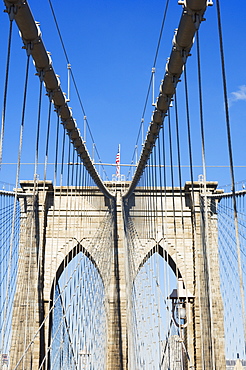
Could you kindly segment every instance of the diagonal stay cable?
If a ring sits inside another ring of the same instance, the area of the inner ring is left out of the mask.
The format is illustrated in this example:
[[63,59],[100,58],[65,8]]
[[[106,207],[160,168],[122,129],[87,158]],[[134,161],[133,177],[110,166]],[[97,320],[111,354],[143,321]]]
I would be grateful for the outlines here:
[[3,334],[6,330],[6,319],[7,309],[9,297],[9,293],[11,277],[12,263],[12,252],[14,245],[15,222],[16,221],[17,199],[17,195],[19,180],[21,163],[21,159],[23,139],[23,135],[25,119],[26,107],[26,103],[29,73],[30,55],[28,51],[27,57],[25,77],[24,88],[23,98],[22,113],[21,120],[19,137],[18,160],[16,171],[15,195],[14,198],[14,205],[12,221],[12,226],[10,240],[10,258],[8,264],[7,286],[6,293],[6,304],[4,309],[3,328]]
[[231,137],[230,121],[227,91],[226,75],[225,66],[225,62],[223,42],[222,29],[221,19],[220,4],[219,0],[216,1],[217,11],[217,17],[219,37],[220,50],[221,64],[224,98],[225,113],[228,147],[231,179],[232,185],[233,204],[234,212],[234,217],[235,231],[237,251],[238,261],[238,270],[240,282],[241,307],[242,312],[244,336],[244,349],[246,353],[246,328],[245,305],[245,295],[243,278],[242,273],[242,264],[241,259],[240,244],[238,226],[238,219],[236,198],[235,191],[235,180],[233,164],[232,144]]

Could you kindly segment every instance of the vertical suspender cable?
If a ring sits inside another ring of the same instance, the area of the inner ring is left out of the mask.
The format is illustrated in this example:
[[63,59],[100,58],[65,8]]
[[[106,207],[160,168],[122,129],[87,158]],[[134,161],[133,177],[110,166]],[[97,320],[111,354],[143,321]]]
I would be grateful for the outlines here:
[[[54,201],[55,200],[56,190],[57,182],[58,152],[59,144],[59,115],[57,111],[56,133],[55,149],[54,170],[54,181],[53,179],[54,186]],[[51,231],[52,229],[51,238],[51,257],[54,257],[54,243],[55,223],[55,216],[56,206],[55,201],[54,202],[54,204],[52,212],[52,216]],[[49,356],[45,358],[45,369],[47,370],[49,365],[50,358],[49,349],[48,347],[48,353],[48,355],[46,352],[46,356]],[[54,309],[55,296],[56,278],[55,276],[54,288],[52,294],[53,292],[52,301],[52,306]],[[54,320],[54,310],[53,308],[51,314],[48,319],[49,324],[49,327]],[[49,278],[51,282],[52,276],[52,267],[50,270],[50,276]],[[47,338],[47,340],[48,346],[50,346],[50,342],[51,338]],[[55,253],[56,258],[55,259],[55,264],[57,264],[57,254]],[[48,135],[47,137],[47,154],[48,152]],[[57,251],[57,247],[56,246],[56,251],[57,253]],[[58,244],[58,239],[57,242]]]
[[[184,66],[184,76],[185,96],[186,113],[187,129],[188,142],[189,160],[190,163],[189,164],[191,181],[191,185],[192,193],[191,191],[192,201],[192,211],[194,214],[194,183],[193,166],[192,153],[191,134],[190,121],[189,106],[188,87],[187,77],[186,64]],[[196,223],[195,217],[194,216],[194,226]]]
[[45,184],[47,176],[47,170],[48,158],[49,140],[50,129],[51,113],[51,108],[52,102],[50,97],[48,112],[47,132],[46,135],[46,145],[45,156],[44,173],[44,187],[45,185]]
[[2,161],[3,141],[4,137],[5,121],[6,111],[7,101],[8,81],[9,72],[10,60],[11,43],[12,37],[13,19],[10,19],[9,29],[8,48],[7,54],[6,69],[5,77],[4,96],[2,114],[0,140],[0,168],[1,170]]
[[[167,184],[166,163],[166,147],[165,143],[164,126],[161,132],[162,136],[162,145],[163,165],[163,176],[164,196],[164,204],[165,212],[163,221],[165,224],[165,241],[168,236],[168,232],[167,211]],[[169,257],[167,252],[166,250],[166,255],[164,252],[164,258],[166,258],[164,266],[164,275],[166,279],[166,283],[165,287],[167,292],[171,291],[170,290],[170,283],[168,267],[169,263]],[[169,320],[169,314],[167,309],[166,312],[166,319]]]
[[57,184],[57,173],[58,161],[58,157],[59,141],[59,114],[57,114],[57,122],[56,139],[56,145],[55,156],[55,160],[54,177],[54,186],[58,185]]
[[[185,235],[184,214],[183,204],[182,183],[181,162],[180,140],[179,131],[178,107],[178,101],[176,92],[175,91],[174,98],[175,115],[176,127],[176,137],[177,149],[178,167],[179,189],[180,204],[181,214],[182,236],[182,241],[184,253],[184,262],[185,266],[184,277],[186,292],[186,300],[188,303],[187,288],[187,277],[186,262],[187,264],[186,257]],[[183,330],[181,329],[180,328],[181,338],[183,341],[184,339],[183,334]],[[189,357],[186,349],[185,348],[184,355],[185,353],[189,362]],[[181,359],[182,367],[184,361],[183,354],[181,355]]]
[[[160,139],[161,141],[160,137],[158,141],[157,140],[158,156],[159,166],[159,170],[160,194],[160,202],[161,220],[161,225],[162,229],[161,238],[164,238],[164,234],[165,232],[164,227],[164,223],[163,206],[163,185],[162,178],[161,161],[161,146]],[[164,256],[163,257],[164,259]]]
[[176,252],[176,269],[175,274],[176,272],[176,278],[178,282],[178,277],[177,258],[177,237],[176,218],[175,198],[174,189],[174,173],[173,168],[174,170],[173,163],[173,156],[172,141],[171,122],[170,112],[170,108],[169,107],[168,116],[168,127],[169,141],[169,145],[170,165],[171,185],[172,191],[172,195],[173,215],[173,219],[174,233],[174,237],[175,245],[174,245]]
[[[33,231],[35,228],[35,213],[36,193],[36,189],[38,181],[38,177],[37,172],[38,168],[39,148],[40,126],[41,118],[42,96],[43,77],[43,73],[41,70],[39,75],[40,79],[39,94],[38,113],[37,122],[36,143],[35,152],[34,177],[33,193],[32,202],[32,213],[33,211],[32,217],[31,224],[32,222],[31,232],[30,243],[32,243],[33,237]],[[40,270],[41,266],[42,252],[42,248],[41,241],[39,241],[37,245],[38,246],[37,255],[37,266],[36,285],[35,296],[34,300],[36,300],[36,298],[39,286]],[[33,307],[32,317],[35,319],[35,308]],[[28,309],[26,312],[26,319],[27,323],[30,318],[30,316],[28,319]],[[31,257],[30,260],[29,274],[31,274]],[[30,255],[31,253],[31,248],[30,250]],[[30,283],[30,279],[28,278],[28,279]],[[29,301],[29,296],[28,299]],[[24,360],[23,363],[24,365]]]
[[[82,101],[75,78],[68,56],[65,46],[60,29],[58,23],[53,6],[51,0],[48,0],[51,10],[54,20],[58,34],[67,63],[69,67],[69,76],[71,77],[79,102],[79,104],[83,113],[84,117],[84,125],[86,125],[90,135],[93,143],[95,142],[91,131],[90,128]],[[104,175],[105,173],[106,180],[110,181],[109,180],[104,167],[102,164],[102,168]],[[95,148],[97,154],[99,159],[99,163],[101,161],[97,148]],[[85,136],[83,140],[86,140]],[[69,83],[69,88],[70,86],[70,81]],[[69,92],[69,96],[70,98],[70,94]]]
[[65,145],[65,140],[66,134],[65,136],[66,132],[64,128],[63,133],[62,148],[62,157],[61,164],[60,179],[60,187],[64,186],[63,185],[63,177],[64,165],[64,161]]
[[[146,111],[148,102],[154,75],[156,65],[160,46],[163,32],[165,24],[169,3],[170,0],[166,0],[161,27],[158,40],[154,59],[152,69],[151,75],[148,87],[146,96],[143,110],[141,118],[141,121],[139,129],[137,136],[135,147],[139,144],[138,143],[141,133],[142,133],[142,147],[144,144],[143,136],[144,124],[145,113]],[[135,149],[134,151],[132,161],[133,163],[135,153]],[[128,177],[130,172],[131,172],[131,168],[130,167],[127,178]]]
[[38,115],[37,130],[36,137],[36,141],[35,158],[34,177],[34,190],[35,188],[35,187],[37,179],[38,158],[39,152],[39,144],[40,128],[41,114],[42,96],[42,88],[43,84],[42,77],[42,73],[40,76],[40,85],[39,96]]
[[221,17],[220,8],[220,4],[219,0],[216,0],[217,12],[217,16],[219,36],[220,49],[221,61],[222,74],[223,84],[224,100],[226,120],[226,124],[228,145],[229,156],[230,168],[232,187],[233,207],[234,213],[234,219],[236,242],[237,250],[238,266],[238,270],[240,287],[241,303],[242,315],[244,334],[244,350],[246,354],[246,329],[245,306],[245,294],[244,290],[242,270],[241,253],[238,225],[238,216],[236,200],[235,189],[235,180],[233,162],[231,135],[230,123],[228,102],[227,89],[226,78],[225,63],[223,43],[222,30]]

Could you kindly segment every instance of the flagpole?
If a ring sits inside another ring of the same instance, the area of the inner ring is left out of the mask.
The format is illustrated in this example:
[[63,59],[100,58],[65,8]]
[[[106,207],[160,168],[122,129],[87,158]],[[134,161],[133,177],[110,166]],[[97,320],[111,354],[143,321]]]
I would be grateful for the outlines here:
[[120,172],[120,144],[118,144],[118,148],[116,158],[116,181],[120,181],[120,175],[121,177]]
[[120,168],[120,158],[121,160],[120,153],[120,143],[119,146],[119,182],[121,177]]

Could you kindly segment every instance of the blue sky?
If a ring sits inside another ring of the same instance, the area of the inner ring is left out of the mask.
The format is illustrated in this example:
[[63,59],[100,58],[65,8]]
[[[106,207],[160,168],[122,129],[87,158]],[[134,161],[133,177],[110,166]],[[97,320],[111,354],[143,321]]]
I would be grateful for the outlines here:
[[[130,163],[131,161],[142,114],[165,6],[165,2],[157,0],[133,1],[75,1],[71,4],[64,1],[53,0],[53,5],[72,68],[93,136],[102,161],[108,163],[114,163],[118,145],[121,144],[121,163]],[[200,30],[206,147],[207,165],[228,165],[228,160],[219,54],[219,47],[216,16],[216,5],[208,8]],[[232,3],[224,0],[221,5],[228,90],[235,165],[244,165],[245,111],[246,97],[245,46],[245,23],[242,15],[246,13],[246,3],[237,0]],[[14,27],[14,36],[11,63],[11,73],[6,124],[6,136],[3,162],[16,162],[16,153],[14,149],[18,140],[18,136],[22,98],[25,55],[16,27]],[[67,92],[67,65],[50,9],[48,0],[41,1],[29,1],[35,20],[39,21],[45,45],[52,57],[54,69],[60,77],[63,90]],[[155,96],[157,96],[160,82],[164,75],[166,60],[170,54],[174,30],[178,25],[182,9],[176,0],[171,0],[156,65]],[[191,58],[187,61],[190,91],[192,138],[194,165],[201,165],[200,134],[198,108],[196,58],[196,51],[193,47]],[[32,86],[29,91],[28,112],[25,125],[23,162],[34,162],[36,112],[38,89],[38,78],[34,76],[35,70],[31,69]],[[183,105],[183,86],[181,82],[178,92],[178,98],[180,103],[181,157],[182,165],[188,164],[186,132]],[[1,41],[0,45],[2,53],[0,82],[3,87],[7,42],[8,16],[2,12],[0,21]],[[208,167],[208,180],[218,180],[222,186],[230,182],[228,168],[212,168]],[[72,110],[83,135],[83,117],[73,85],[70,93]],[[152,109],[150,98],[145,117],[145,132],[150,121]],[[245,168],[236,169],[236,181],[246,179]],[[10,175],[9,165],[2,168],[1,181],[14,181],[5,179]],[[32,176],[27,168],[23,166],[21,178]],[[109,179],[115,168],[106,167]],[[45,122],[42,130],[41,141],[45,140]],[[201,168],[195,168],[195,179],[201,172]],[[92,143],[87,140],[89,150],[92,156]],[[183,181],[188,178],[188,171],[184,170]],[[44,115],[47,108],[43,102]],[[122,169],[122,173],[127,173],[127,169]],[[43,163],[42,154],[39,161]],[[2,88],[0,97],[2,102]]]
[[[60,0],[52,1],[65,45],[91,130],[102,161],[106,163],[115,163],[118,144],[121,144],[121,162],[126,164],[131,162],[141,119],[166,2],[158,0],[113,0],[87,1],[75,0],[71,2]],[[231,183],[229,168],[212,166],[229,166],[219,52],[219,45],[216,16],[216,5],[208,8],[200,30],[206,149],[206,160],[208,167],[208,180],[217,180],[221,186]],[[246,78],[245,63],[246,55],[245,40],[246,28],[245,24],[246,2],[237,0],[221,0],[221,5],[227,80],[233,147],[234,162],[236,166],[245,166],[246,109]],[[16,163],[22,101],[25,61],[25,52],[16,27],[14,27],[12,52],[3,159],[3,163]],[[40,22],[43,39],[47,49],[52,55],[54,69],[60,77],[63,90],[67,93],[67,65],[47,0],[40,1],[30,0],[29,3],[36,20]],[[22,162],[33,163],[34,159],[38,96],[38,80],[32,67],[30,75],[31,82],[28,94],[28,106],[25,125]],[[188,61],[187,68],[189,78],[193,156],[193,163],[201,166],[201,146],[197,86],[196,51],[193,47],[192,54]],[[182,8],[176,0],[170,0],[170,4],[156,66],[155,96],[157,96],[160,82],[164,75],[166,60],[170,54],[174,29],[178,26]],[[8,25],[8,16],[0,11],[1,52],[0,65],[0,100],[2,105],[6,58]],[[178,91],[178,98],[180,105],[181,161],[183,165],[188,165],[188,158],[183,86],[181,81]],[[83,116],[73,86],[71,86],[71,106],[78,125],[83,133]],[[0,181],[15,183],[15,165],[3,164],[0,176]],[[47,104],[43,101],[40,162],[43,162],[46,126]],[[21,179],[33,179],[33,165],[21,165]],[[235,168],[236,181],[246,181],[245,167]],[[153,109],[150,98],[145,116],[145,132]],[[183,182],[189,179],[189,170],[183,169]],[[110,180],[115,168],[106,167]],[[196,180],[202,170],[196,166],[194,170]],[[52,125],[52,133],[54,138],[56,121],[53,116]],[[88,149],[92,156],[92,142],[87,139]],[[49,162],[54,162],[54,154],[51,148]],[[122,169],[122,173],[127,174],[127,169]],[[178,159],[174,155],[174,164]]]

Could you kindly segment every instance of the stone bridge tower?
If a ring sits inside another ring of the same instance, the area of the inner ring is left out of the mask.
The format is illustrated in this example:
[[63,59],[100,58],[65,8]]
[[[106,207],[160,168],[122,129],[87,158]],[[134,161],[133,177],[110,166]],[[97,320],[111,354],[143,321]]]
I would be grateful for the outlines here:
[[[186,344],[194,369],[202,370],[204,362],[209,370],[214,364],[216,369],[225,369],[224,342],[223,307],[220,289],[218,255],[216,201],[208,197],[208,221],[207,236],[204,235],[205,214],[202,207],[201,184],[196,182],[193,187],[187,182],[180,197],[180,189],[174,189],[176,212],[176,232],[174,236],[172,205],[172,189],[166,189],[166,235],[161,237],[161,225],[163,221],[161,211],[163,189],[155,189],[155,203],[156,241],[148,239],[143,232],[144,206],[146,197],[151,196],[149,189],[137,188],[130,198],[126,200],[122,196],[128,184],[110,184],[111,190],[115,192],[115,200],[108,201],[96,187],[79,188],[53,187],[52,182],[38,182],[34,197],[34,183],[31,181],[21,182],[19,197],[21,208],[21,230],[19,248],[19,268],[13,315],[12,345],[10,354],[11,368],[22,358],[25,363],[24,368],[38,369],[48,347],[50,338],[49,313],[51,302],[51,292],[59,269],[65,268],[69,261],[80,251],[88,255],[97,264],[96,258],[89,243],[107,213],[112,212],[112,250],[113,259],[110,283],[107,289],[107,305],[106,309],[108,322],[107,370],[128,369],[127,326],[127,297],[126,282],[128,278],[125,265],[126,241],[125,231],[131,222],[135,225],[141,244],[136,251],[136,266],[140,267],[152,254],[157,244],[157,251],[182,278],[184,285],[194,296],[194,302],[188,306],[190,319],[186,332]],[[180,242],[182,238],[181,217],[181,201],[183,211],[185,238],[185,243]],[[207,193],[212,194],[217,192],[215,183],[207,183]],[[98,261],[98,268],[103,278],[103,267]],[[28,331],[24,333],[24,327],[29,322]],[[54,237],[59,240],[54,246]],[[153,218],[152,210],[148,216]]]

